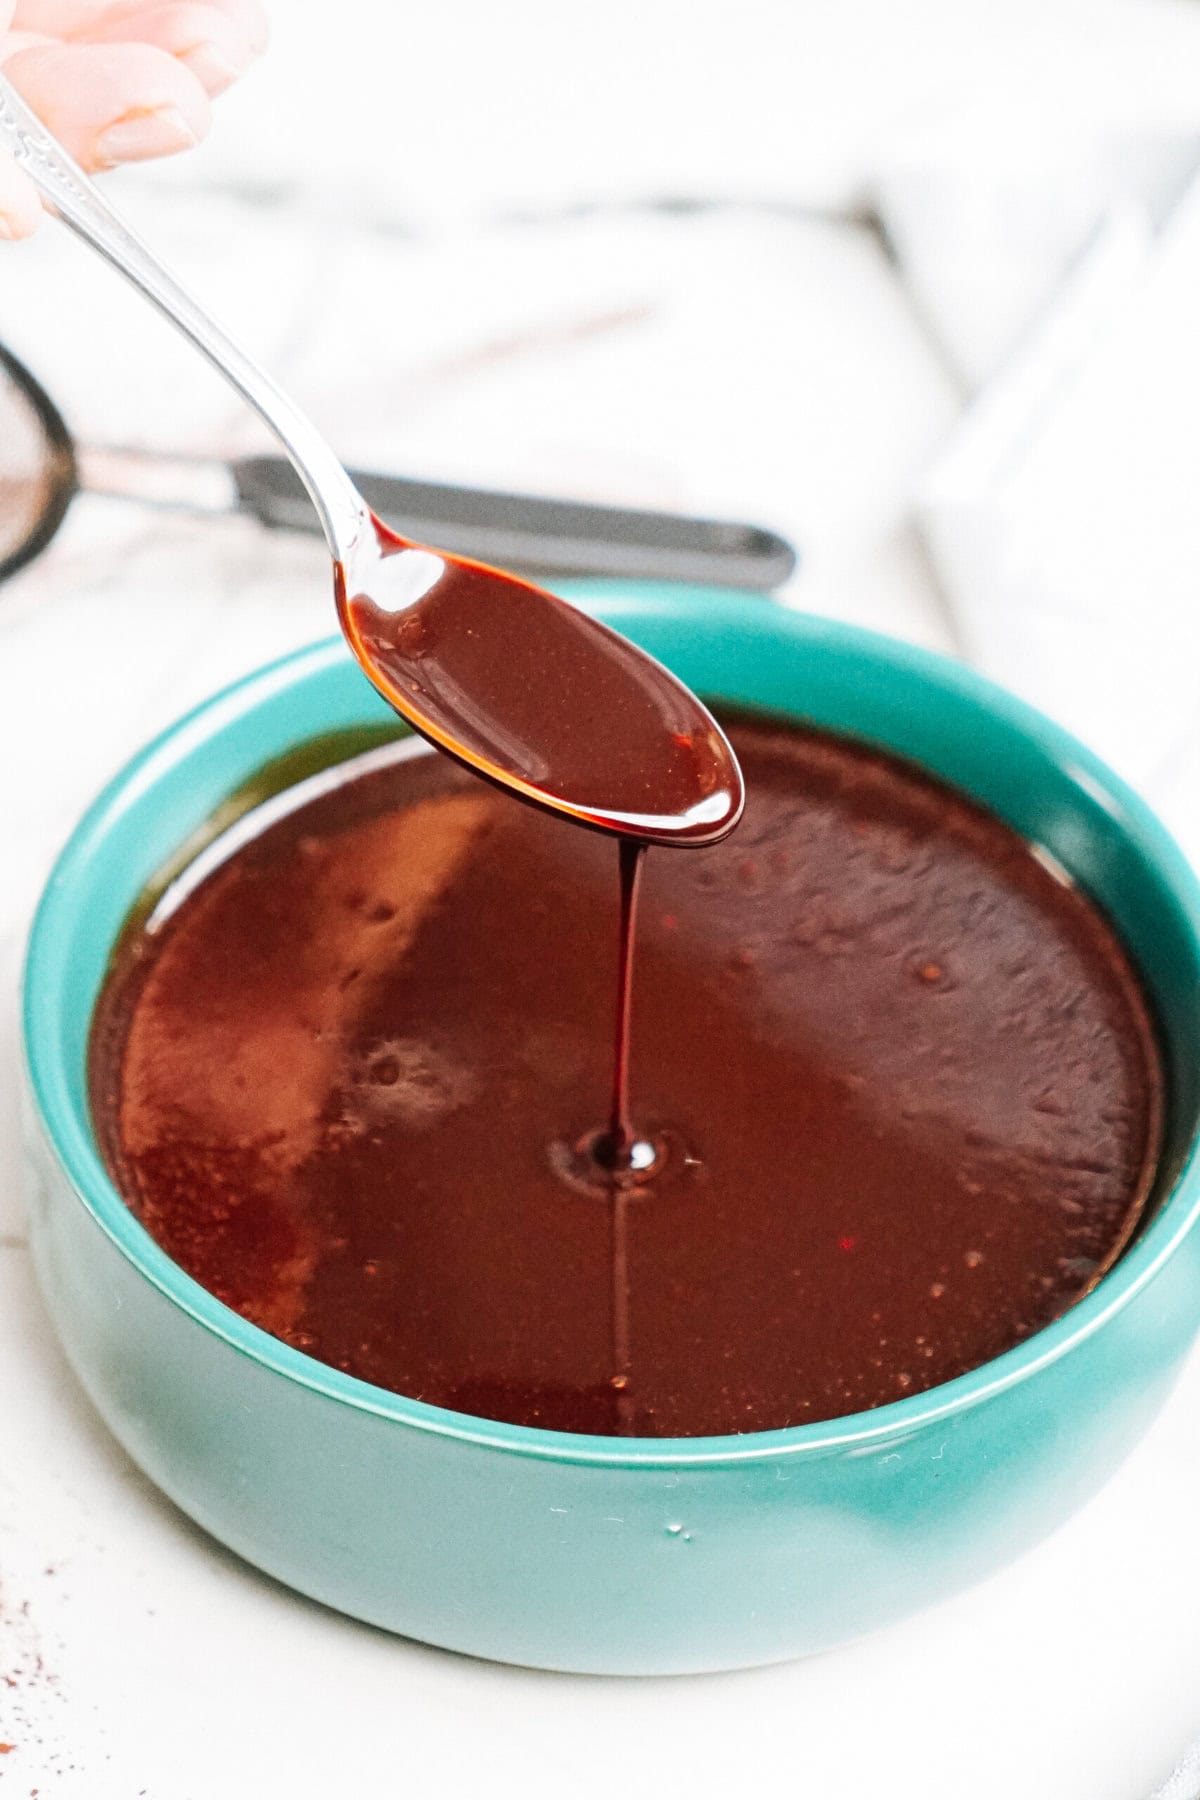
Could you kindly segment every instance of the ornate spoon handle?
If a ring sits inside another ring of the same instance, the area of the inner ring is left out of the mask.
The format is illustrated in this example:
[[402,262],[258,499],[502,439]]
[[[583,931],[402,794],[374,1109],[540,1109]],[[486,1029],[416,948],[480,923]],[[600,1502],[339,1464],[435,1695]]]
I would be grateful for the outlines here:
[[18,95],[10,83],[0,76],[0,146],[11,154],[62,220],[136,286],[209,360],[259,414],[281,442],[313,501],[334,559],[346,563],[362,531],[367,508],[328,444],[308,419],[179,282],[117,214],[86,175]]

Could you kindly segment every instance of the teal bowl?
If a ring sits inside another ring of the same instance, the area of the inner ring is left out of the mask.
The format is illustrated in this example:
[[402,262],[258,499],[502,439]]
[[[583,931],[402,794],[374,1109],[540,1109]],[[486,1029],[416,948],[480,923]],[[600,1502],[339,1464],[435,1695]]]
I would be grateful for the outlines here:
[[704,1671],[763,1663],[819,1650],[897,1619],[986,1575],[1054,1528],[1113,1472],[1161,1403],[1200,1320],[1200,1189],[1195,1142],[1200,1100],[1200,894],[1182,858],[1145,806],[1083,747],[1024,705],[952,663],[872,635],[713,590],[592,586],[576,592],[705,695],[777,710],[900,751],[979,799],[1062,863],[1115,920],[1152,991],[1168,1056],[1170,1125],[1158,1206],[1137,1240],[1094,1291],[1047,1329],[968,1375],[868,1413],[762,1434],[683,1440],[609,1439],[514,1427],[446,1411],[375,1388],[307,1358],[226,1309],[168,1259],[126,1209],[103,1167],[89,1120],[84,1063],[90,1016],[118,928],[143,886],[253,770],[316,734],[389,716],[339,642],[318,645],[251,676],[167,731],[112,783],[78,827],[50,879],[32,931],[24,989],[29,1195],[36,1265],[49,1309],[80,1380],[126,1450],[185,1512],[242,1556],[305,1594],[377,1626],[474,1655],[562,1670],[620,1673]]

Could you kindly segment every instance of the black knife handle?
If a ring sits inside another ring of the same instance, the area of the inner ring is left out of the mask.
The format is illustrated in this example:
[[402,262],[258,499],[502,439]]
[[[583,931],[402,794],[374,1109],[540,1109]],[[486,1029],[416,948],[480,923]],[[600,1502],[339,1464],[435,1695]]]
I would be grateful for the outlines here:
[[[351,477],[376,514],[403,537],[530,575],[610,576],[699,582],[768,591],[780,585],[794,569],[797,555],[787,540],[763,528],[733,521],[717,521],[438,484],[351,469]],[[265,456],[239,460],[231,467],[240,505],[270,527],[319,531],[317,516],[297,475],[284,459]]]

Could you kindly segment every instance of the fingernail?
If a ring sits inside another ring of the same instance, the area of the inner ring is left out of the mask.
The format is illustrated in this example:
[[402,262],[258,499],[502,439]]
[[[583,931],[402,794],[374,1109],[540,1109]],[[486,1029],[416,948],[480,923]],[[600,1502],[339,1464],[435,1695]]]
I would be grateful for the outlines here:
[[214,97],[222,92],[240,76],[248,65],[246,62],[236,63],[211,43],[202,43],[178,58],[199,81],[209,95]]
[[93,162],[99,168],[171,154],[193,147],[199,139],[175,106],[163,106],[153,109],[131,112],[99,134],[93,148]]

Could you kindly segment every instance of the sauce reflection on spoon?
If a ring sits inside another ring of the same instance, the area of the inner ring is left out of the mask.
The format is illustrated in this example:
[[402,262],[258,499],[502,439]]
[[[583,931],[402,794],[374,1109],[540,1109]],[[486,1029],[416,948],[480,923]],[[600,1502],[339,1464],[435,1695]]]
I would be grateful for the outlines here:
[[565,600],[484,564],[411,545],[374,519],[375,537],[335,570],[339,617],[352,651],[375,686],[415,729],[484,777],[527,800],[583,824],[644,844],[704,845],[717,841],[736,825],[745,801],[741,772],[729,742],[702,702],[668,670],[624,637]]

